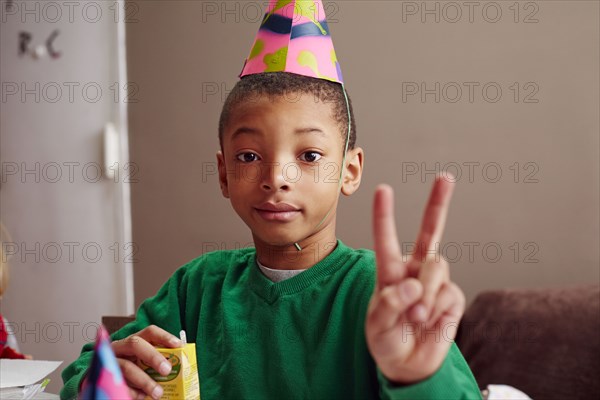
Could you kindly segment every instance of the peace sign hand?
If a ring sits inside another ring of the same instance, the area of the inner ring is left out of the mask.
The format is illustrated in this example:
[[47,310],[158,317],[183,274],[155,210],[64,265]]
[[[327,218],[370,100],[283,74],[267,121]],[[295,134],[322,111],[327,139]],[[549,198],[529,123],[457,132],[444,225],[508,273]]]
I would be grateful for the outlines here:
[[465,298],[459,287],[450,281],[448,263],[437,253],[453,188],[453,182],[438,176],[434,184],[423,219],[421,230],[417,238],[414,254],[407,260],[403,259],[397,237],[393,207],[393,190],[388,185],[381,185],[376,189],[373,211],[374,240],[377,266],[377,283],[369,304],[366,319],[366,338],[369,349],[381,372],[392,382],[405,384],[417,382],[433,374],[441,365],[449,350],[465,306]]

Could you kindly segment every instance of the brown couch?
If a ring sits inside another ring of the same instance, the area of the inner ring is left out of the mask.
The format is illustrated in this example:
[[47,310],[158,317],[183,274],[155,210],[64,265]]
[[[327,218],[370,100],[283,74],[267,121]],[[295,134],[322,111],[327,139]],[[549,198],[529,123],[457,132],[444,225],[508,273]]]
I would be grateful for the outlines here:
[[600,399],[600,285],[590,285],[545,289],[494,290],[481,293],[467,309],[460,325],[456,341],[472,370],[481,389],[485,389],[488,384],[506,384],[521,390],[535,400],[552,399]]

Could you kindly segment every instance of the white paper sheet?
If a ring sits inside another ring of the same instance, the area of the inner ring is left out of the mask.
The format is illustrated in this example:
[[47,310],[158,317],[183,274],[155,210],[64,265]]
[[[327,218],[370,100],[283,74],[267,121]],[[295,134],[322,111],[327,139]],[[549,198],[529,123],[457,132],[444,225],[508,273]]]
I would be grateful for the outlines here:
[[[0,389],[0,399],[5,400],[23,400],[24,396],[23,388],[19,387],[9,388]],[[60,400],[58,395],[45,392],[41,392],[34,395],[33,400]]]
[[29,385],[40,381],[52,372],[62,364],[62,361],[21,360],[5,359],[0,359],[0,389],[5,388]]

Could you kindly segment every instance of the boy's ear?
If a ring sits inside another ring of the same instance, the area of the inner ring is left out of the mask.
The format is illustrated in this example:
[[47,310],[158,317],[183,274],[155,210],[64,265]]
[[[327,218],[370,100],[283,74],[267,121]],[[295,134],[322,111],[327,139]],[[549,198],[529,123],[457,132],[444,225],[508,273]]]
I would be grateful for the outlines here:
[[362,148],[357,147],[347,152],[345,169],[344,178],[341,190],[344,195],[349,196],[355,192],[359,188],[361,180],[364,160],[364,152]]
[[224,157],[222,151],[218,151],[216,155],[218,164],[219,182],[222,194],[225,198],[229,198],[228,184],[227,179],[227,174],[225,162]]

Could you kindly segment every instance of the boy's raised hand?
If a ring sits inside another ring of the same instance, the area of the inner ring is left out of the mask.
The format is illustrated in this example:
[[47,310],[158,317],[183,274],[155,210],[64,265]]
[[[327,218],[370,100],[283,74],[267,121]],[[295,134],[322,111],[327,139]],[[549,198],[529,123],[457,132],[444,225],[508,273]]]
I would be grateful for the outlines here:
[[398,384],[410,384],[429,377],[440,367],[448,352],[456,333],[459,321],[464,311],[465,299],[459,287],[450,281],[448,263],[437,253],[453,188],[454,183],[437,176],[424,215],[421,230],[417,238],[414,254],[407,260],[403,258],[397,237],[393,207],[393,190],[388,185],[381,185],[376,190],[373,211],[374,240],[377,265],[377,283],[367,311],[366,322],[366,338],[369,349],[381,372],[391,381]]

